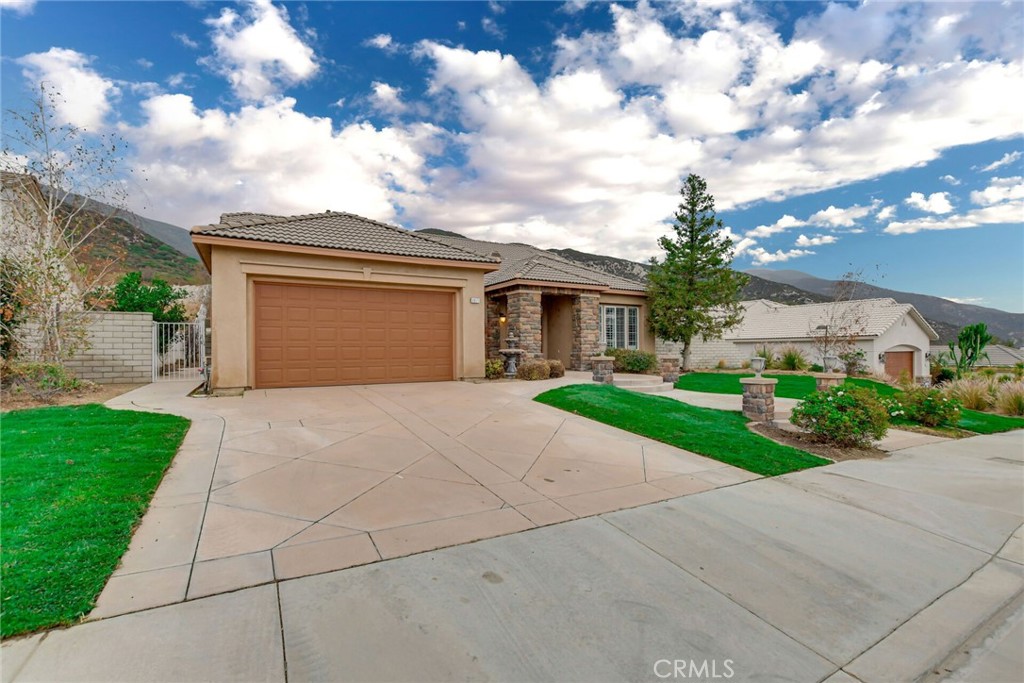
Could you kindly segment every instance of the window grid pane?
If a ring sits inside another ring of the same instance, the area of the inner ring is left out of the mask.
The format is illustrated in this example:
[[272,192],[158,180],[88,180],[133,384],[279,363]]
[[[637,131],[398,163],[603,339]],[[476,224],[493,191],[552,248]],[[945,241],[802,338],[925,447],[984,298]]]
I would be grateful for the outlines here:
[[628,307],[628,347],[632,349],[638,349],[638,308],[634,307]]

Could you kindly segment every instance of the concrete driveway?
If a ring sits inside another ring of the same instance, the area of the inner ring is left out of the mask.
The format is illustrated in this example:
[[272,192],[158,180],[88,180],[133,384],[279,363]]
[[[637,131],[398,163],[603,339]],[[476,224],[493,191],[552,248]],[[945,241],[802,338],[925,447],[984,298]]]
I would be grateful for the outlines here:
[[921,446],[882,460],[852,461],[767,480],[753,481],[668,501],[336,572],[290,580],[103,620],[4,644],[3,681],[274,681],[355,680],[364,681],[529,680],[588,681],[711,679],[845,683],[953,679],[995,682],[1020,680],[1024,665],[1022,626],[1024,486],[1024,432]]
[[195,422],[121,563],[89,618],[102,618],[267,583],[356,566],[695,493],[756,478],[748,472],[532,402],[535,394],[558,385],[590,380],[586,373],[572,373],[562,380],[530,383],[439,383],[251,391],[233,398],[188,398],[189,384],[154,384],[118,398],[108,406],[166,411],[189,416]]

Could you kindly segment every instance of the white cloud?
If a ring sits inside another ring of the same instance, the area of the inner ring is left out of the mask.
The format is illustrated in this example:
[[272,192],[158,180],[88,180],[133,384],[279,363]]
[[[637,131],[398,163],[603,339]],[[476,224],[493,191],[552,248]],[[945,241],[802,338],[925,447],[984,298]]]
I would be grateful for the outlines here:
[[838,238],[832,235],[822,235],[809,238],[801,233],[797,239],[794,246],[801,247],[818,246],[832,244],[836,242]]
[[371,100],[375,108],[386,113],[397,114],[406,111],[407,107],[401,100],[401,95],[402,89],[394,87],[384,82],[376,81],[372,83],[373,92],[371,96]]
[[1024,199],[1024,177],[1020,176],[1002,178],[998,177],[992,178],[988,187],[983,190],[972,192],[970,196],[972,203],[983,206],[988,206],[1009,200]]
[[742,237],[734,233],[730,227],[725,227],[718,231],[720,235],[731,240],[733,244],[732,253],[734,257],[738,256],[746,252],[752,247],[757,244],[757,241],[748,237]]
[[69,49],[53,47],[46,52],[28,54],[15,61],[23,67],[23,76],[33,84],[42,83],[53,87],[59,95],[54,104],[55,113],[61,121],[95,132],[104,126],[105,118],[112,108],[111,100],[119,96],[120,91],[113,81],[98,74],[91,66],[93,58]]
[[395,42],[390,34],[382,33],[367,39],[363,42],[364,46],[375,48],[391,54],[396,53],[400,45]]
[[500,40],[505,39],[505,32],[492,17],[486,17],[486,16],[481,19],[481,26],[484,32]]
[[841,208],[831,205],[827,208],[817,212],[810,217],[807,222],[811,224],[835,228],[842,227],[851,227],[856,225],[857,221],[871,214],[880,206],[881,202],[877,200],[868,205],[855,205],[845,208]]
[[34,9],[37,0],[0,0],[0,10],[6,10],[22,16],[30,14]]
[[761,225],[745,233],[746,237],[757,238],[764,238],[784,231],[796,227],[800,227],[806,225],[805,221],[798,220],[794,216],[786,214],[781,217],[773,225]]
[[198,109],[190,96],[165,93],[142,102],[143,122],[137,127],[122,126],[122,132],[136,150],[133,166],[147,174],[151,215],[183,225],[205,224],[216,220],[221,212],[245,209],[290,215],[332,209],[349,211],[380,220],[396,220],[397,208],[409,193],[425,192],[426,155],[438,152],[436,140],[441,130],[426,124],[378,129],[368,123],[352,123],[338,130],[329,118],[309,116],[296,110],[294,98],[244,106],[236,112]]
[[495,14],[504,14],[506,10],[504,6],[495,0],[488,0],[488,7],[491,12]]
[[231,8],[222,9],[220,16],[205,21],[212,29],[212,40],[215,52],[214,56],[204,59],[205,63],[227,78],[236,94],[242,99],[255,101],[279,94],[282,88],[304,82],[315,76],[319,68],[312,49],[305,44],[288,21],[287,9],[274,5],[268,0],[250,0],[243,16]]
[[762,248],[758,247],[747,251],[753,258],[753,265],[762,265],[779,262],[785,262],[798,257],[815,254],[814,251],[799,249],[791,249],[787,251],[778,250],[774,252],[769,252]]
[[983,305],[988,301],[983,297],[948,297],[941,297],[958,304]]
[[881,222],[892,219],[895,215],[897,211],[897,207],[894,205],[888,205],[881,208],[876,215],[876,221]]
[[949,200],[949,195],[945,192],[941,192],[933,193],[927,197],[922,193],[918,192],[913,192],[903,201],[906,205],[924,212],[935,214],[944,214],[952,212],[953,207]]
[[1001,204],[973,210],[967,213],[943,217],[929,217],[911,221],[890,223],[885,229],[884,233],[896,235],[916,233],[922,231],[964,229],[980,227],[987,225],[1010,224],[1020,224],[1024,219],[1024,201],[1016,200]]
[[1022,155],[1021,151],[1013,151],[1005,154],[999,159],[981,169],[982,172],[990,172],[1007,165],[1012,164],[1021,159]]
[[199,48],[199,43],[193,39],[188,34],[181,32],[176,32],[172,34],[173,38],[186,47],[194,50]]
[[146,58],[140,58],[135,61],[140,67],[147,70],[153,67],[154,63]]
[[961,185],[961,181],[959,179],[952,175],[947,174],[940,177],[939,179],[948,184],[953,186],[957,186]]

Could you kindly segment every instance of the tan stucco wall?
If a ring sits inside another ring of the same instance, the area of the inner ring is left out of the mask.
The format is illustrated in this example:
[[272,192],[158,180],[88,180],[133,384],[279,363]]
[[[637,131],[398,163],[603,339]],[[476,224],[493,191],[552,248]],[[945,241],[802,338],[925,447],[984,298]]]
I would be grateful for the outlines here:
[[633,296],[621,294],[601,294],[599,301],[600,305],[622,305],[639,307],[639,324],[640,328],[639,345],[640,350],[654,353],[656,350],[655,337],[648,324],[648,305],[645,295]]
[[455,354],[454,365],[456,378],[482,377],[485,371],[483,270],[434,264],[397,262],[251,249],[213,244],[210,261],[212,280],[211,310],[212,326],[212,384],[215,389],[249,387],[253,385],[255,368],[253,362],[254,281],[295,282],[313,284],[346,284],[363,287],[379,286],[412,289],[430,288],[451,291],[455,294]]

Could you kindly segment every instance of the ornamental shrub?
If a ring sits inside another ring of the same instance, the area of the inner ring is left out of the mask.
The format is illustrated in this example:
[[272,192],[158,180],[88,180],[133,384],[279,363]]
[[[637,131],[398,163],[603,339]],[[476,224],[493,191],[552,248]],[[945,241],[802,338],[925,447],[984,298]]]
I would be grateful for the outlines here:
[[505,372],[504,362],[500,359],[492,359],[485,362],[485,377],[488,379],[498,379],[504,376]]
[[14,394],[26,394],[37,400],[49,402],[55,399],[59,394],[72,392],[81,389],[88,384],[79,379],[60,363],[28,362],[15,362],[5,361],[0,376],[0,386]]
[[614,360],[612,371],[622,373],[649,374],[657,373],[658,368],[658,362],[655,354],[638,350],[615,348],[610,348],[605,351],[606,355],[611,356]]
[[978,378],[968,378],[955,380],[946,384],[944,388],[948,397],[958,399],[963,407],[972,410],[984,411],[990,407],[994,399],[992,382]]
[[808,365],[808,361],[804,353],[797,346],[789,345],[780,349],[778,353],[778,368],[783,370],[794,371],[801,371],[807,369]]
[[516,376],[519,380],[541,380],[550,378],[550,366],[547,360],[540,359],[534,360],[527,360],[518,366]]
[[1002,383],[996,390],[995,401],[995,407],[1001,413],[1013,416],[1024,416],[1024,382],[1020,381]]
[[547,360],[551,378],[560,378],[565,376],[565,370],[563,362],[559,360]]
[[885,436],[889,423],[889,414],[875,392],[868,388],[840,385],[829,390],[810,394],[794,408],[790,419],[791,423],[809,431],[825,441],[840,446],[869,446],[873,440],[879,440]]
[[765,360],[765,370],[776,368],[776,358],[773,348],[767,345],[764,345],[755,349],[754,356],[766,359]]
[[907,419],[928,427],[943,426],[954,426],[960,419],[962,403],[955,398],[949,398],[941,389],[918,387],[904,389],[899,398]]

